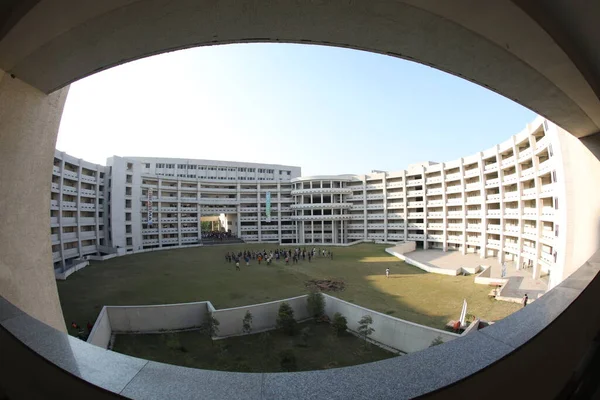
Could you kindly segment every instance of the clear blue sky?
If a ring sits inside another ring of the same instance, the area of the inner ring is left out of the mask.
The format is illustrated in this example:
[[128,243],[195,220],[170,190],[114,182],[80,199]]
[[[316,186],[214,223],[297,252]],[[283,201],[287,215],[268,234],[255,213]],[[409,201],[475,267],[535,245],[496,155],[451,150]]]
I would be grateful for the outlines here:
[[78,157],[101,164],[111,155],[196,158],[283,164],[300,166],[304,175],[350,173],[363,174],[375,169],[395,171],[417,161],[449,161],[486,149],[520,131],[536,117],[534,113],[507,99],[469,82],[425,66],[392,57],[338,48],[303,45],[271,44],[244,44],[198,48],[165,54],[137,61],[96,74],[72,85],[61,124],[57,148]]

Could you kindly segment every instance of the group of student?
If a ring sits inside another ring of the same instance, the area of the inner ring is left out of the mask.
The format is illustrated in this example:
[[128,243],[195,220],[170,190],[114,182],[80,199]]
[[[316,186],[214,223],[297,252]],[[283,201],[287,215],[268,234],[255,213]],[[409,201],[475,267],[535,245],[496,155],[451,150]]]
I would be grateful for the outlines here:
[[310,263],[316,256],[327,257],[333,260],[333,252],[325,249],[318,249],[314,247],[312,250],[304,248],[286,249],[281,249],[271,250],[268,252],[264,249],[261,251],[251,251],[247,250],[238,252],[227,252],[225,255],[225,259],[227,263],[235,262],[236,270],[240,270],[240,262],[241,260],[245,261],[246,265],[250,265],[250,260],[256,260],[260,265],[264,260],[268,266],[274,261],[284,260],[287,266],[291,260],[295,265],[301,260],[308,260]]

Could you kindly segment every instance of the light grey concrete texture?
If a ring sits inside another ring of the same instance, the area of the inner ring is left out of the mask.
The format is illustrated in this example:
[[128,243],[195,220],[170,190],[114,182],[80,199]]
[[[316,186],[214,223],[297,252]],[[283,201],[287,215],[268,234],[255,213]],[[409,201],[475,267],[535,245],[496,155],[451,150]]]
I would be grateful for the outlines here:
[[105,349],[108,349],[112,334],[112,330],[106,306],[104,306],[99,314],[89,335],[87,341],[89,343]]
[[[0,43],[0,67],[47,93],[92,73],[127,61],[162,52],[201,45],[238,42],[285,42],[322,44],[355,48],[413,60],[468,79],[516,101],[558,123],[578,137],[598,132],[600,124],[600,103],[591,83],[600,75],[600,66],[585,39],[600,35],[592,19],[583,17],[598,12],[598,7],[568,6],[557,3],[543,9],[522,5],[524,9],[507,0],[501,0],[488,7],[474,7],[470,0],[460,0],[451,6],[435,1],[384,1],[333,3],[322,2],[312,3],[250,1],[206,3],[190,0],[182,0],[174,3],[167,0],[115,0],[108,2],[69,2],[59,7],[51,1],[41,1],[16,23]],[[568,38],[578,38],[585,46],[566,40],[558,27],[578,33]],[[568,16],[574,14],[578,17],[577,30]],[[53,67],[39,70],[38,65],[48,65]],[[502,27],[511,25],[519,28],[507,30]],[[58,24],[43,23],[49,20],[62,22]]]
[[50,195],[49,179],[52,175],[52,161],[59,123],[68,89],[64,89],[47,96],[18,79],[13,79],[1,70],[0,75],[0,295],[30,315],[62,331],[66,331],[53,271],[51,265],[50,217],[49,213]]
[[196,328],[200,327],[205,320],[208,313],[207,302],[160,305],[136,306],[114,306],[106,307],[111,329],[114,333],[123,332],[134,333],[151,332]]
[[117,393],[121,391],[125,386],[141,369],[148,361],[127,356],[89,345],[81,340],[72,337],[42,323],[27,315],[21,315],[2,322],[2,326],[9,332],[41,356],[66,371],[92,384]]
[[348,325],[348,329],[357,332],[359,326],[358,322],[363,316],[368,315],[372,316],[373,322],[372,327],[374,331],[370,338],[385,345],[406,353],[416,352],[427,348],[431,345],[432,341],[439,337],[445,342],[455,339],[460,335],[428,327],[400,319],[362,307],[328,295],[324,295],[326,301],[325,312],[331,320],[335,313],[339,312],[347,319]]
[[257,332],[274,329],[276,326],[276,321],[280,305],[285,302],[289,304],[294,312],[294,317],[298,322],[310,318],[310,315],[307,309],[306,295],[266,303],[226,309],[217,310],[213,312],[213,316],[220,322],[218,336],[219,338],[243,334],[242,327],[242,321],[247,311],[251,312],[253,317],[252,324],[252,328],[253,332]]
[[194,369],[153,362],[149,362],[131,381],[120,394],[133,399],[172,399],[176,400],[185,399],[238,399],[242,400],[249,399],[261,399],[263,374],[253,373],[237,373]]

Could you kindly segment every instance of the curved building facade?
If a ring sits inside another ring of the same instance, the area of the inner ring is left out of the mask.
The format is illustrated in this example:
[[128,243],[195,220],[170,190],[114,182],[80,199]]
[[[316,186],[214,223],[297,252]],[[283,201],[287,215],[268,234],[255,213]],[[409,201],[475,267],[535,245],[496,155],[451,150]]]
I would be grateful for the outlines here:
[[570,134],[539,117],[522,131],[505,142],[477,154],[444,163],[427,162],[411,165],[405,170],[393,172],[377,171],[363,175],[302,176],[300,167],[205,160],[128,157],[110,157],[106,167],[91,164],[57,152],[52,187],[51,209],[53,249],[55,266],[68,264],[69,260],[98,252],[132,252],[203,244],[201,221],[218,219],[225,230],[247,242],[265,242],[344,245],[359,241],[416,242],[418,248],[449,250],[478,254],[482,258],[493,257],[513,263],[516,268],[530,267],[534,278],[549,274],[549,288],[564,279],[566,235],[559,228],[567,222],[561,207],[565,202],[564,164],[561,153],[561,136]]
[[[523,131],[500,144],[477,154],[449,162],[439,163],[428,162],[412,165],[405,170],[393,172],[375,172],[367,175],[308,177],[292,179],[295,219],[298,225],[298,243],[319,243],[346,244],[357,241],[415,241],[418,247],[428,249],[457,250],[464,254],[477,252],[482,258],[496,257],[501,261],[512,261],[517,268],[530,267],[534,277],[539,279],[541,272],[551,274],[563,262],[565,235],[560,235],[561,216],[560,207],[565,190],[561,160],[559,135],[567,135],[542,118],[538,118]],[[561,280],[561,270],[554,273]]]

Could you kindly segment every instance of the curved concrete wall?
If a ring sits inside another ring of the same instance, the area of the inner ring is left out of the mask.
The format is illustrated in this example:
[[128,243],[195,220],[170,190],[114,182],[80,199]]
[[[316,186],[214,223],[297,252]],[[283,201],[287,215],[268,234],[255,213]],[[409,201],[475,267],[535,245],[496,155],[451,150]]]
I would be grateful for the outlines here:
[[[0,67],[47,93],[97,71],[131,60],[171,50],[196,46],[241,42],[288,42],[333,45],[362,49],[416,61],[470,80],[504,95],[553,120],[577,136],[598,132],[600,124],[600,101],[587,80],[598,79],[600,67],[591,54],[578,51],[590,45],[572,45],[567,49],[561,48],[543,25],[548,19],[535,20],[509,0],[499,0],[485,7],[468,0],[453,1],[451,7],[445,2],[408,0],[391,2],[383,0],[364,2],[279,2],[244,0],[233,2],[213,2],[153,0],[113,0],[109,2],[67,2],[60,4],[50,1],[41,1],[19,20],[0,41]],[[598,5],[591,9],[585,1],[579,5],[554,2],[554,16],[570,15],[577,9],[578,23],[568,20],[562,30],[574,28],[595,33],[594,18],[582,18],[598,10]],[[582,66],[586,67],[586,79],[579,70]],[[563,37],[553,28],[554,36]]]

